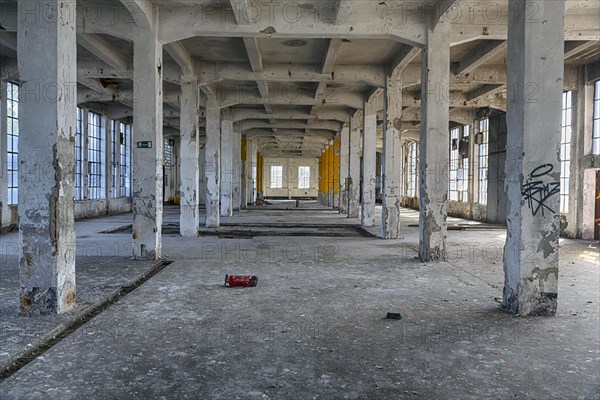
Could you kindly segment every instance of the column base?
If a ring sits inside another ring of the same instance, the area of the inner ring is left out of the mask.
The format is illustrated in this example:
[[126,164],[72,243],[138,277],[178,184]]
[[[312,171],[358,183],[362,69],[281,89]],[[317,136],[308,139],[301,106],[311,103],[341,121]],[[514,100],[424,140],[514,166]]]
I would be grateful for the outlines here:
[[74,287],[70,288],[66,286],[59,299],[59,289],[54,287],[45,289],[37,287],[31,289],[23,288],[20,289],[20,314],[26,316],[45,316],[59,314],[73,309],[76,305],[76,292]]

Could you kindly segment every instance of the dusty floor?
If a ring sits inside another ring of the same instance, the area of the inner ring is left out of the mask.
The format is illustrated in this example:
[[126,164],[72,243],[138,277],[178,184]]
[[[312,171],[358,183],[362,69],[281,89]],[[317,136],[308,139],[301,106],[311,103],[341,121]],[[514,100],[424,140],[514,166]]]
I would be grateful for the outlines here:
[[[225,220],[224,235],[196,238],[164,237],[165,253],[176,262],[0,384],[1,399],[97,399],[171,399],[175,398],[208,399],[600,399],[599,251],[597,243],[562,240],[558,316],[551,318],[519,318],[502,312],[497,302],[503,287],[502,259],[503,229],[484,228],[449,232],[450,262],[425,265],[415,260],[418,232],[412,225],[418,219],[415,212],[407,210],[403,214],[404,240],[384,241],[359,234],[333,237],[343,224],[347,233],[356,222],[324,209],[287,210],[285,204],[277,210],[251,210]],[[222,282],[226,273],[253,274],[260,276],[257,288],[225,289]],[[118,241],[123,248],[130,238],[127,234],[98,235],[99,222],[90,221],[86,240],[96,240],[102,248]],[[262,231],[274,231],[273,237],[230,234],[256,223],[269,224]],[[288,236],[281,223],[293,223],[293,235],[318,228],[323,236]],[[383,320],[387,312],[402,312],[402,321]],[[117,227],[128,224],[124,215],[104,224]],[[166,224],[177,221],[177,209],[167,209]],[[1,281],[3,288],[10,282],[3,265]],[[10,290],[1,290],[2,301],[10,301]]]

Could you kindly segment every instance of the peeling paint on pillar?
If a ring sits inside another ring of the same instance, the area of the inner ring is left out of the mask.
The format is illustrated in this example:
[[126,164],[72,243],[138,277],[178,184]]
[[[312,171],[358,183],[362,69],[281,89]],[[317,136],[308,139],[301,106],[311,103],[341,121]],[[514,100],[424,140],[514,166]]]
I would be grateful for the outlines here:
[[221,124],[221,138],[220,151],[221,161],[220,196],[220,208],[221,217],[229,217],[233,215],[233,182],[234,178],[233,153],[233,142],[234,138],[233,125],[233,121],[230,108],[224,108],[221,112],[222,117]]
[[221,121],[220,109],[215,100],[208,100],[206,106],[206,129],[207,139],[205,147],[205,163],[204,170],[206,177],[206,227],[211,227],[215,228],[220,226],[220,173]]
[[133,142],[148,141],[154,143],[151,149],[139,149],[133,146],[133,164],[135,169],[132,173],[133,201],[133,255],[135,259],[146,260],[152,260],[161,258],[162,238],[163,204],[163,166],[164,162],[163,145],[163,103],[161,70],[163,51],[162,46],[156,38],[156,31],[150,28],[134,27],[134,82],[136,89],[134,93],[134,111]]
[[396,121],[400,121],[402,112],[402,83],[400,79],[399,73],[393,73],[391,77],[386,77],[386,89],[384,95],[384,104],[383,163],[382,167],[383,171],[382,178],[383,201],[382,208],[382,238],[387,239],[398,239],[400,236],[400,192],[402,169],[400,130],[398,129]]
[[364,119],[363,150],[363,197],[361,221],[363,227],[371,227],[375,225],[375,201],[376,179],[376,148],[377,126],[377,108],[372,104],[365,102]]
[[449,84],[450,58],[449,27],[447,23],[441,23],[432,31],[428,31],[428,44],[422,54],[422,97],[419,176],[419,200],[420,204],[419,237],[419,256],[422,261],[441,261],[446,260],[447,214],[448,190],[448,174],[449,154],[448,150],[449,136]]
[[180,150],[181,170],[180,174],[181,186],[180,193],[181,197],[180,208],[180,232],[181,236],[192,237],[198,236],[200,216],[198,198],[200,179],[199,157],[200,149],[198,138],[199,112],[199,89],[197,80],[192,77],[184,77],[182,82],[180,127],[181,131]]
[[[523,0],[512,2],[509,12],[508,61],[508,88],[515,88],[507,100],[507,125],[508,129],[505,189],[507,193],[507,237],[503,260],[505,276],[503,306],[510,312],[524,316],[543,315],[555,315],[557,308],[558,290],[559,240],[560,218],[559,174],[560,168],[559,155],[561,131],[560,127],[562,106],[564,41],[564,0],[542,2]],[[544,187],[544,197],[536,197],[536,187],[532,193],[528,188],[529,176]],[[543,17],[543,21],[533,22],[523,17],[533,5]],[[524,91],[533,81],[536,85],[537,95],[534,101],[527,101]],[[541,205],[541,210],[534,208]]]
[[[65,7],[65,1],[31,1],[44,6],[51,4],[56,13],[47,19],[37,19],[30,15],[19,15],[18,40],[18,61],[21,80],[20,125],[19,213],[20,267],[20,289],[19,302],[20,312],[25,315],[46,315],[65,312],[73,308],[76,302],[75,268],[74,195],[74,175],[75,167],[74,144],[76,96],[71,91],[76,81],[76,41],[72,9]],[[58,90],[56,98],[49,96],[37,96],[40,83],[53,82]],[[18,12],[27,11],[19,8]]]
[[362,115],[362,111],[357,111],[351,120],[350,135],[349,175],[351,179],[349,194],[349,211],[348,209],[349,218],[359,218],[360,214],[360,180],[361,176],[360,165],[360,149],[361,133],[363,120]]

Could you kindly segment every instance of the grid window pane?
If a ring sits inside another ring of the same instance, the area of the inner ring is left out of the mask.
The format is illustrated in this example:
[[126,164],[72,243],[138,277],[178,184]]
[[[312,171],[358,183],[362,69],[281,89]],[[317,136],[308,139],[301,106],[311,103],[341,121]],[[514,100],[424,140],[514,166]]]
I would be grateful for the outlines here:
[[271,166],[271,183],[270,187],[274,189],[278,189],[283,188],[283,166]]
[[306,166],[300,166],[299,169],[298,173],[298,177],[299,181],[298,186],[299,189],[309,189],[310,187],[310,167]]
[[594,83],[594,102],[593,125],[593,155],[600,155],[600,79]]
[[120,148],[120,197],[131,197],[131,124],[120,123],[120,134],[119,138]]
[[478,200],[480,204],[487,205],[488,189],[488,174],[489,168],[488,164],[489,160],[489,119],[485,118],[479,122],[480,133],[479,154],[479,172],[478,176],[479,180],[479,187]]
[[561,125],[561,143],[560,148],[561,152],[560,157],[561,167],[560,190],[560,213],[568,213],[569,209],[569,193],[571,150],[572,118],[572,91],[563,92],[562,122]]
[[104,155],[105,131],[102,126],[102,120],[100,115],[89,111],[88,118],[88,198],[94,200],[105,199],[105,189],[103,184],[104,180]]
[[407,185],[407,197],[417,197],[418,166],[418,142],[413,142],[409,144],[408,152]]
[[19,117],[18,113],[19,107],[19,85],[8,81],[6,94],[7,102],[7,171],[8,205],[18,205],[18,155]]

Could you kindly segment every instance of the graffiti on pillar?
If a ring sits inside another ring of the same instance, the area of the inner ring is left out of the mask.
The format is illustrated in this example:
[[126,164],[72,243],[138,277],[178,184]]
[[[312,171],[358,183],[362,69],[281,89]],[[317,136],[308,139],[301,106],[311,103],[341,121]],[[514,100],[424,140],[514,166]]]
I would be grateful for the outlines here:
[[553,196],[560,194],[560,182],[545,182],[542,178],[550,175],[554,168],[552,164],[545,164],[535,169],[530,175],[527,181],[522,188],[522,195],[527,202],[535,217],[540,211],[543,217],[546,210],[554,215],[555,211],[547,205],[547,201]]

